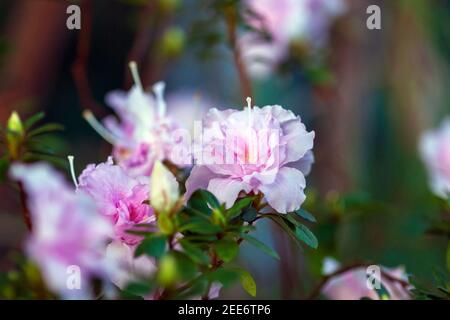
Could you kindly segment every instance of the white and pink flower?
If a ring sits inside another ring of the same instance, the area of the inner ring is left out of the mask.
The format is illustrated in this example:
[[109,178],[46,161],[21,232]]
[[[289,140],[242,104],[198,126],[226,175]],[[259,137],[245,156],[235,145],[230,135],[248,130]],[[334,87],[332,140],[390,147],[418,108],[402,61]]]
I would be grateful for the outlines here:
[[230,109],[222,111],[211,109],[203,122],[203,131],[201,145],[202,152],[200,160],[196,154],[196,163],[186,183],[187,193],[187,199],[196,189],[206,189],[211,192],[228,207],[232,206],[241,192],[257,194],[261,192],[270,206],[278,212],[283,213],[289,212],[299,209],[305,198],[304,190],[306,186],[305,175],[309,172],[313,159],[311,151],[313,146],[315,132],[308,132],[298,116],[280,106],[251,107],[248,99],[249,106],[243,111]]
[[[27,204],[31,214],[33,229],[26,241],[26,251],[33,261],[39,266],[45,281],[50,290],[66,299],[86,299],[91,297],[90,281],[94,278],[108,280],[111,274],[115,273],[118,267],[118,261],[109,259],[105,256],[106,245],[113,233],[113,226],[110,220],[99,212],[95,204],[89,196],[82,192],[76,193],[66,182],[60,174],[47,165],[39,163],[31,165],[16,164],[11,167],[11,174],[13,178],[22,182],[28,199]],[[72,288],[67,284],[71,268],[76,268],[79,272],[80,288]]]
[[[376,290],[367,286],[368,278],[366,268],[361,267],[350,270],[330,279],[323,288],[322,293],[328,298],[334,300],[359,300],[363,298],[369,298],[373,300],[377,300],[384,299],[384,297],[380,297]],[[408,282],[408,277],[403,267],[392,269],[382,267],[384,272],[380,276],[381,283],[384,287],[389,295],[389,300],[407,300],[411,299],[411,293],[412,285],[405,286],[404,284]],[[325,260],[327,267],[325,274],[333,273],[339,265],[334,259],[326,258]]]
[[136,224],[151,223],[155,221],[153,209],[146,202],[149,198],[149,179],[144,177],[138,178],[134,178],[127,173],[122,167],[113,164],[112,158],[110,156],[106,162],[97,165],[93,164],[88,165],[78,178],[78,190],[88,194],[95,202],[99,211],[113,222],[115,231],[115,235],[114,239],[129,245],[135,245],[140,242],[141,237],[128,233],[134,228]]
[[450,118],[446,118],[439,129],[432,131],[428,131],[423,134],[420,140],[419,147],[420,154],[426,166],[428,172],[431,188],[434,193],[440,197],[445,198],[450,197]]
[[268,32],[271,38],[269,42],[257,34],[248,32],[242,35],[239,44],[249,71],[253,76],[262,78],[267,76],[275,69],[277,65],[285,59],[288,54],[290,45],[294,41],[299,40],[307,43],[314,48],[322,47],[327,41],[328,30],[335,18],[345,13],[346,5],[344,0],[246,0],[247,6],[253,14],[247,16],[247,23],[257,30]]

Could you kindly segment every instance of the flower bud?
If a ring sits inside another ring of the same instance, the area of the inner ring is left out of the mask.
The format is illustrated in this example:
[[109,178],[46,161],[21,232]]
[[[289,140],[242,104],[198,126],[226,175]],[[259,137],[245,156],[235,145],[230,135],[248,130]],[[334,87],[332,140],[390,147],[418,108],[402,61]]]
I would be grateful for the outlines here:
[[154,210],[159,214],[165,213],[169,213],[175,206],[179,198],[179,187],[175,177],[160,161],[157,161],[154,166],[152,172],[150,185],[151,189],[150,196],[150,203]]
[[14,111],[9,118],[7,124],[7,131],[6,136],[8,143],[8,148],[10,155],[12,159],[16,159],[19,155],[19,150],[25,133],[23,125],[18,113]]
[[167,30],[164,34],[161,41],[161,50],[164,56],[169,57],[169,58],[178,56],[182,51],[184,46],[185,38],[184,32],[180,28],[172,27]]

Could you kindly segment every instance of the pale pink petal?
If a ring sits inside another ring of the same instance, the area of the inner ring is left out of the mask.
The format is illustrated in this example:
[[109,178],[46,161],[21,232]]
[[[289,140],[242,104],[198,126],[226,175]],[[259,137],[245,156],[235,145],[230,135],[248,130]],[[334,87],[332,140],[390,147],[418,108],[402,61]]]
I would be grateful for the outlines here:
[[298,170],[293,168],[283,167],[280,170],[274,183],[260,186],[259,188],[263,193],[269,204],[275,210],[280,213],[285,213],[294,211],[300,208],[305,199],[304,189],[306,185],[305,179],[302,173]]
[[209,181],[207,190],[214,194],[221,203],[225,203],[227,208],[232,207],[237,198],[240,191],[244,191],[249,192],[249,188],[246,183],[237,180],[229,179],[216,178]]

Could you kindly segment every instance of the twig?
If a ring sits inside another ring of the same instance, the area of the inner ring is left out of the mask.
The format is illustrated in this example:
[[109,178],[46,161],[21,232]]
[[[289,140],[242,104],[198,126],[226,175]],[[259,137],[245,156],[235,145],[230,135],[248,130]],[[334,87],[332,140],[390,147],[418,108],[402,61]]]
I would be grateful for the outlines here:
[[71,68],[72,74],[79,97],[83,109],[87,108],[98,114],[103,114],[104,112],[103,108],[97,103],[92,95],[86,70],[89,56],[91,38],[93,9],[91,0],[84,0],[82,4],[83,20],[83,24],[79,34],[76,52],[76,58]]
[[225,17],[228,40],[232,50],[234,62],[236,67],[243,97],[244,101],[248,97],[252,97],[252,88],[250,80],[243,62],[241,53],[237,42],[236,19],[236,14],[235,9],[231,8],[226,10]]
[[30,232],[32,231],[32,225],[30,213],[27,203],[27,198],[22,182],[18,182],[20,195],[20,200],[22,208],[23,218],[25,223],[27,227]]

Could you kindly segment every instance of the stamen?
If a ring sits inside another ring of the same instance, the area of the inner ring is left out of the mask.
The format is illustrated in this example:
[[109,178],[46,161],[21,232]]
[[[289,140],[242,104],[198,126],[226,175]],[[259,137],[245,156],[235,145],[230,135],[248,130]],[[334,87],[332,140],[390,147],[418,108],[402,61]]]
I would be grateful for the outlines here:
[[115,144],[116,140],[116,138],[98,121],[90,110],[84,110],[83,113],[83,117],[99,135],[104,139],[111,144]]
[[166,104],[164,98],[165,83],[163,82],[157,82],[157,83],[153,85],[153,91],[156,97],[156,101],[158,109],[158,113],[160,117],[164,117],[166,113]]
[[134,61],[130,61],[129,63],[129,67],[135,84],[139,90],[144,91],[143,88],[141,80],[139,74],[137,66],[137,63]]
[[74,156],[72,155],[70,155],[67,157],[69,162],[70,167],[70,171],[72,178],[74,184],[77,189],[78,187],[78,183],[75,172],[74,163]]
[[252,125],[252,107],[251,103],[252,99],[249,97],[246,98],[247,104],[247,109],[248,115],[249,127],[253,126]]
[[246,153],[247,151],[246,158],[246,164],[256,164],[257,158],[256,159],[257,153],[256,146],[256,136],[254,135],[253,122],[252,115],[253,117],[252,106],[252,99],[249,97],[246,98],[247,103],[248,121],[248,142],[246,148],[247,148]]

